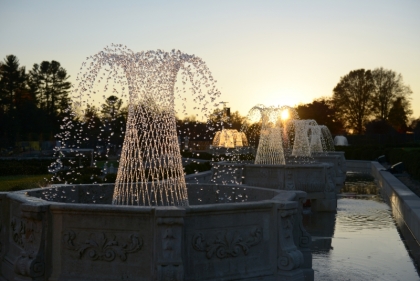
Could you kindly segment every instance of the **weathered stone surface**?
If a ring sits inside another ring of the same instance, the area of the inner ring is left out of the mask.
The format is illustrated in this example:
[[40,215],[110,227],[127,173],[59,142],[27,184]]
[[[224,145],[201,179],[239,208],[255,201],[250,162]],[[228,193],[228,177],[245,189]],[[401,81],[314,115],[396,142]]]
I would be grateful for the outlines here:
[[0,242],[0,280],[194,280],[314,280],[306,278],[311,272],[311,256],[307,251],[311,239],[301,224],[300,207],[306,193],[298,191],[285,191],[247,186],[204,184],[188,184],[190,207],[162,207],[116,206],[110,205],[113,185],[100,185],[58,186],[51,189],[40,189],[0,194]]
[[345,157],[344,156],[344,152],[329,152],[325,153],[316,153],[312,155],[315,161],[320,162],[333,164],[335,185],[336,193],[339,193],[344,185],[347,170]]
[[371,173],[377,182],[378,186],[382,189],[382,193],[392,208],[393,215],[397,218],[401,219],[407,226],[417,241],[420,241],[420,212],[419,197],[415,194],[392,174],[386,170],[382,165],[377,162],[362,161],[368,163],[359,163],[363,165],[369,164],[371,167]]
[[[286,165],[266,165],[244,164],[235,164],[227,162],[214,163],[212,181],[219,184],[223,184],[231,182],[240,185],[245,185],[262,187],[280,190],[299,190],[307,192],[307,199],[317,200],[313,207],[313,211],[336,211],[336,205],[336,180],[335,167],[333,163],[290,164]],[[325,198],[326,202],[322,202]]]

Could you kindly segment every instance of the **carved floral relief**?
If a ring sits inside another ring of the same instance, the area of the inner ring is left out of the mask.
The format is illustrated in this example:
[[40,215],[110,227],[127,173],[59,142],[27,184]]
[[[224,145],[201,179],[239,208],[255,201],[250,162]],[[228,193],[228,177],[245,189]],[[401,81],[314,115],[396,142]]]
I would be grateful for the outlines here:
[[128,244],[117,240],[115,235],[110,238],[104,232],[91,233],[88,239],[86,240],[77,237],[76,233],[70,230],[63,234],[63,241],[65,246],[68,250],[77,251],[79,260],[80,259],[85,256],[87,258],[93,260],[101,260],[111,262],[118,256],[123,261],[127,260],[127,255],[139,251],[143,245],[143,241],[138,234],[131,234],[128,239]]
[[230,257],[236,257],[240,255],[248,255],[250,248],[260,243],[262,239],[262,228],[258,227],[251,231],[248,236],[243,236],[237,231],[234,232],[226,230],[223,234],[222,232],[217,233],[215,237],[207,238],[207,241],[205,237],[202,233],[198,233],[193,236],[192,243],[193,248],[198,251],[206,252],[206,257],[209,259],[215,255],[217,258],[222,259]]

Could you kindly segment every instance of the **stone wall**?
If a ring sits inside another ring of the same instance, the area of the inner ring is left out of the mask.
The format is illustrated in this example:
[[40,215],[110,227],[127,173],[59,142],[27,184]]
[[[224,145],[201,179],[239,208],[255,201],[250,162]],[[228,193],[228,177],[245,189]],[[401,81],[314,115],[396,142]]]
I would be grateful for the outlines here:
[[227,162],[219,162],[214,164],[212,169],[213,175],[212,182],[223,185],[226,184],[233,184],[254,186],[274,189],[279,190],[299,190],[307,193],[307,198],[313,200],[313,211],[335,211],[337,206],[336,197],[336,188],[334,164],[330,163],[325,163],[282,165],[266,165],[244,164],[234,164]]
[[358,173],[371,174],[371,161],[352,160],[346,160],[347,172],[353,172]]
[[377,162],[371,162],[371,173],[377,182],[378,186],[382,189],[385,198],[391,206],[393,214],[397,221],[400,220],[407,225],[408,228],[417,241],[420,241],[420,198],[415,194],[406,186],[389,172],[385,170],[383,166]]
[[159,280],[263,280],[267,281],[282,280],[313,280],[312,260],[309,248],[311,238],[302,226],[301,207],[306,193],[298,191],[282,191],[263,188],[196,184],[187,184],[191,204],[187,207],[114,206],[109,204],[113,185],[100,185],[58,186],[48,189],[0,193],[0,280],[69,280]]

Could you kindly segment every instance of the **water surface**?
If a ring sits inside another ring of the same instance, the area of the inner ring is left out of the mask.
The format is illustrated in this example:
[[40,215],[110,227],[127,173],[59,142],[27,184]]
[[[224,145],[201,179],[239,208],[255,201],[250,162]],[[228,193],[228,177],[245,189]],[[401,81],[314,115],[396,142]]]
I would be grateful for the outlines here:
[[373,181],[369,180],[354,181],[351,176],[338,201],[337,213],[326,213],[308,214],[304,216],[304,225],[312,236],[313,268],[315,272],[315,280],[400,280],[404,281],[413,280],[420,280],[415,264],[403,242],[395,224],[390,207],[382,200]]

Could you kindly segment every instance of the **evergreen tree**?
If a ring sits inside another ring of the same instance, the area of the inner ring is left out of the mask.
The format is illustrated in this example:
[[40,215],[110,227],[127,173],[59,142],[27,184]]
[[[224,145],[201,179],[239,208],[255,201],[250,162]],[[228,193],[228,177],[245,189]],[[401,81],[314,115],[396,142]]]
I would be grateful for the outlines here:
[[71,83],[67,81],[69,77],[65,69],[61,66],[59,62],[53,60],[52,62],[44,61],[39,65],[35,64],[29,73],[30,77],[29,83],[31,89],[37,97],[39,108],[43,110],[51,117],[57,117],[65,111],[69,106],[69,100],[68,95],[71,87]]
[[390,108],[388,116],[388,120],[391,126],[397,131],[401,133],[405,133],[408,129],[407,125],[408,119],[408,111],[407,113],[406,108],[404,105],[404,100],[401,96],[392,103],[392,107]]
[[7,55],[3,63],[0,63],[0,112],[6,113],[20,105],[25,99],[32,99],[28,91],[26,80],[27,76],[25,73],[25,68],[19,66],[19,61],[16,56],[12,55]]

